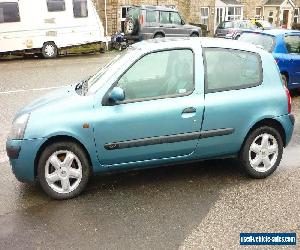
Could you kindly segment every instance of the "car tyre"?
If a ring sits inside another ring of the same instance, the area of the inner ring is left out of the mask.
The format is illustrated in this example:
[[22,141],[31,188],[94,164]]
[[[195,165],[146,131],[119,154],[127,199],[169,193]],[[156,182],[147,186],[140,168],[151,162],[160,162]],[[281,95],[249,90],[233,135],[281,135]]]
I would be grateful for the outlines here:
[[45,43],[44,44],[42,50],[42,54],[45,59],[52,59],[57,57],[58,53],[58,49],[56,45],[54,44],[56,43],[51,42],[47,42]]
[[279,132],[273,127],[263,126],[252,131],[250,135],[247,138],[244,144],[240,154],[240,159],[243,169],[249,177],[260,179],[265,178],[273,173],[277,168],[282,158],[283,150],[283,141],[281,136]]
[[164,38],[164,37],[160,32],[158,35],[157,33],[154,37],[154,39],[159,38]]
[[51,144],[43,150],[38,161],[37,172],[37,179],[43,190],[51,197],[58,200],[70,199],[79,195],[85,189],[89,179],[91,171],[89,162],[86,154],[79,145],[73,142],[64,141],[66,142],[59,142]]
[[137,33],[139,24],[137,20],[132,17],[127,17],[126,21],[125,22],[125,34],[128,35],[135,35]]
[[199,37],[199,34],[195,33],[193,33],[189,36],[192,37]]

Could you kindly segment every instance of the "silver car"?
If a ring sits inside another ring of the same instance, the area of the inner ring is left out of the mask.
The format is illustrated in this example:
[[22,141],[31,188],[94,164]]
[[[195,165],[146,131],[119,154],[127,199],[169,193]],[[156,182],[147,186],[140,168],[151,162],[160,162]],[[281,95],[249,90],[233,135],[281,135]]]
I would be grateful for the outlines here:
[[149,6],[143,5],[141,6],[136,6],[129,9],[127,17],[125,21],[125,35],[127,40],[132,40],[137,41],[150,39],[154,38],[169,37],[197,37],[202,36],[202,32],[200,27],[193,26],[185,23],[181,16],[176,9],[166,7],[158,6]]
[[257,26],[252,23],[251,21],[247,20],[237,20],[233,21],[225,21],[219,24],[217,28],[215,33],[215,37],[231,39],[238,39],[243,32],[246,31],[253,30],[257,29]]

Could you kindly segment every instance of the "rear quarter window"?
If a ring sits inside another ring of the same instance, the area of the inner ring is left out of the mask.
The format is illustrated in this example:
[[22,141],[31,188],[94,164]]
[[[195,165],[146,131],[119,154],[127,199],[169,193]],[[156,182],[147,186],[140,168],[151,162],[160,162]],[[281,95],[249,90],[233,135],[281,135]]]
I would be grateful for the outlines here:
[[260,46],[265,50],[269,52],[272,52],[275,46],[275,38],[269,35],[265,35],[256,33],[244,33],[240,36],[239,40],[242,41],[249,43],[251,43],[255,45]]
[[[247,88],[256,86],[261,84],[263,78],[262,71],[262,66],[261,59],[259,55],[255,53],[238,50],[218,48],[205,48],[204,51],[205,68],[206,76],[205,83],[206,81],[206,92],[213,92]],[[220,63],[225,60],[226,58],[226,63]]]
[[147,9],[146,14],[146,22],[151,22],[149,23],[153,22],[157,22],[157,12],[155,11],[148,11]]
[[284,38],[286,46],[288,53],[299,54],[300,54],[300,35],[290,35],[292,36],[287,36]]

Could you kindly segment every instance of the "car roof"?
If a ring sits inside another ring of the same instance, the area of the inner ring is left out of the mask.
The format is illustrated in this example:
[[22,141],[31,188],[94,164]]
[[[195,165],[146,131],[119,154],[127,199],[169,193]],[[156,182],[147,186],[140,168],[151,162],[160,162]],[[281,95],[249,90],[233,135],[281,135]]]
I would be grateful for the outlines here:
[[288,34],[292,34],[297,33],[295,34],[300,34],[300,31],[295,30],[283,29],[269,29],[267,30],[259,30],[251,31],[247,31],[247,33],[258,33],[270,35],[275,36],[283,35]]
[[131,6],[134,7],[139,8],[147,10],[155,10],[166,11],[177,12],[177,9],[165,6],[153,5],[133,5],[135,6]]
[[259,53],[264,53],[265,51],[252,44],[247,43],[235,40],[224,39],[218,38],[207,38],[209,37],[193,38],[186,37],[184,38],[168,38],[152,39],[143,41],[132,45],[133,48],[141,50],[145,52],[150,51],[148,52],[162,49],[183,48],[195,48],[200,45],[204,48],[225,48],[242,50]]

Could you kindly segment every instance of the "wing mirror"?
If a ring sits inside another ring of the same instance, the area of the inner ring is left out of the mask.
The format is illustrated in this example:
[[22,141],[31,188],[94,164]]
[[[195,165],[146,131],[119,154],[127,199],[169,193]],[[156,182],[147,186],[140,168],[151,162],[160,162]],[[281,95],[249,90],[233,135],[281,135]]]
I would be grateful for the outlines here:
[[114,103],[120,102],[125,100],[125,93],[123,89],[119,87],[114,87],[110,93],[109,96],[109,100]]
[[185,21],[183,20],[181,20],[181,24],[184,25],[185,25]]

